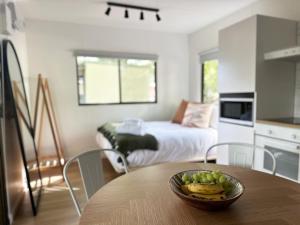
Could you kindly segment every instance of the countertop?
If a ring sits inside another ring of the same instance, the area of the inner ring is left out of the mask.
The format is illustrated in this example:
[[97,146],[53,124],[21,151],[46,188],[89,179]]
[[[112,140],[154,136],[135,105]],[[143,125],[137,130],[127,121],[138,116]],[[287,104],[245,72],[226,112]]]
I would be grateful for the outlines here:
[[284,127],[300,129],[300,123],[295,123],[287,121],[280,121],[269,119],[258,119],[260,120],[256,120],[256,123],[264,124],[269,125],[280,126]]

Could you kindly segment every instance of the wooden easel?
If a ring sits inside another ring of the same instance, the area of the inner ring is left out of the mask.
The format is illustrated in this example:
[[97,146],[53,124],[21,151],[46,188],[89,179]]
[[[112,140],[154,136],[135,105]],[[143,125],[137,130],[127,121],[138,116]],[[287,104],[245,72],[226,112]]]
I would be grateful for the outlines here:
[[[57,122],[53,107],[52,99],[49,88],[48,81],[46,78],[42,78],[41,74],[38,75],[37,89],[35,102],[34,119],[33,124],[34,136],[36,141],[38,156],[39,156],[39,160],[42,164],[45,160],[48,162],[52,160],[57,162],[63,173],[63,168],[65,161],[62,148],[60,136],[58,130]],[[48,119],[54,143],[56,154],[52,156],[43,157],[41,153],[41,139],[43,128],[44,116],[46,110],[46,115]],[[46,163],[46,167],[48,166]],[[39,124],[38,122],[39,119]]]
[[15,103],[17,111],[17,112],[27,128],[31,133],[31,127],[26,119],[26,118],[23,112],[20,107],[20,100],[23,104],[27,105],[25,97],[20,90],[16,81],[13,81],[13,92],[15,96]]

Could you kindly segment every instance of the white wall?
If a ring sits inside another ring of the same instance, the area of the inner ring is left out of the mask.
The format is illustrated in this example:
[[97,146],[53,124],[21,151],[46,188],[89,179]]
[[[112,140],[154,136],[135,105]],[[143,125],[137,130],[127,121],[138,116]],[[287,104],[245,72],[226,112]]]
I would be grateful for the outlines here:
[[190,72],[190,87],[189,94],[191,100],[200,100],[200,91],[201,83],[200,74],[201,74],[199,62],[198,54],[202,52],[218,46],[218,33],[220,29],[224,28],[244,19],[256,14],[260,14],[270,16],[291,19],[298,21],[300,21],[300,0],[260,0],[243,9],[204,28],[196,32],[189,35],[189,56],[190,60],[189,64]]
[[[117,121],[127,117],[139,117],[145,120],[170,120],[175,110],[181,99],[188,97],[188,42],[187,35],[119,29],[107,28],[96,26],[80,25],[65,23],[49,22],[33,20],[28,20],[26,30],[29,60],[29,66],[30,76],[36,76],[39,72],[48,77],[53,97],[54,105],[57,116],[66,155],[68,157],[80,152],[97,147],[95,140],[96,130],[99,125],[109,121]],[[148,53],[159,55],[157,80],[158,84],[158,104],[97,106],[79,106],[77,101],[76,72],[75,59],[72,52],[74,49],[93,50],[99,50],[119,52]]]

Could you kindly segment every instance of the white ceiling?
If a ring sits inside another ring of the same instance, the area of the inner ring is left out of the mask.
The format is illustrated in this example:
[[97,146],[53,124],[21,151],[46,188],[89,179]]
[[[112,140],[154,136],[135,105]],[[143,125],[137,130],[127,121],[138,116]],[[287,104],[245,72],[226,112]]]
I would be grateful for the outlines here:
[[258,0],[112,0],[112,1],[151,7],[159,8],[162,21],[156,23],[155,14],[150,12],[145,12],[145,21],[139,21],[139,11],[133,10],[129,10],[130,19],[124,19],[124,10],[119,8],[112,8],[110,16],[106,16],[104,13],[107,8],[106,0],[17,0],[17,3],[26,19],[35,19],[51,21],[69,22],[81,24],[85,24],[105,26],[120,28],[129,28],[147,30],[151,30],[181,33],[190,33],[230,14]]

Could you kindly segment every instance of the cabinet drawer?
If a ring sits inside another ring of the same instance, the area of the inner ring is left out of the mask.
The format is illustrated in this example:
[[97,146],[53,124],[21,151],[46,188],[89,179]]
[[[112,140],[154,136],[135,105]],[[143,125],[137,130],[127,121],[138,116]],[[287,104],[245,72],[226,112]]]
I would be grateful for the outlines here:
[[278,126],[276,125],[263,124],[257,123],[255,126],[255,133],[259,135],[262,135],[267,136],[273,138],[277,138],[285,140],[295,142],[299,142],[300,144],[300,129],[291,128]]
[[[262,136],[256,135],[256,145],[269,150],[273,154],[276,159],[276,175],[298,182],[300,182],[300,143],[276,139],[269,137]],[[272,160],[269,155],[261,151],[257,151],[255,155],[255,169],[263,171],[270,171],[273,165]]]

